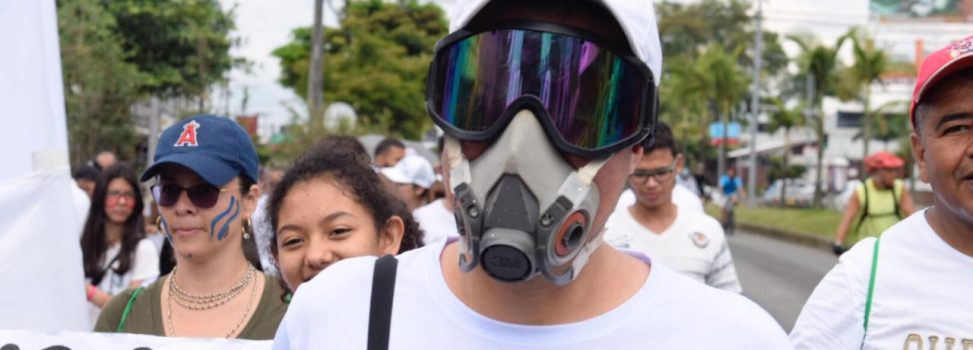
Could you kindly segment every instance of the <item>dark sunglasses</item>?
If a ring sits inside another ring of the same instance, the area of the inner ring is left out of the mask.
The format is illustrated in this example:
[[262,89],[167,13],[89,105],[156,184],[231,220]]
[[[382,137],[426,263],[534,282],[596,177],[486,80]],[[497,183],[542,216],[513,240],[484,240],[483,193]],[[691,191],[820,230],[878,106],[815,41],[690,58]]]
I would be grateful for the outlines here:
[[551,24],[519,21],[500,24],[494,29],[455,32],[438,43],[430,69],[427,87],[427,109],[436,124],[448,134],[465,141],[485,141],[495,138],[506,126],[518,110],[528,109],[534,112],[559,150],[582,157],[600,156],[634,144],[647,137],[656,119],[657,101],[654,79],[650,70],[643,62],[623,49],[616,49],[622,45],[582,30]]
[[151,188],[154,197],[159,206],[164,207],[170,207],[176,204],[182,192],[185,191],[190,201],[196,206],[204,209],[213,207],[218,202],[220,193],[227,191],[227,189],[218,187],[207,183],[200,183],[187,188],[172,184],[160,184],[156,185]]

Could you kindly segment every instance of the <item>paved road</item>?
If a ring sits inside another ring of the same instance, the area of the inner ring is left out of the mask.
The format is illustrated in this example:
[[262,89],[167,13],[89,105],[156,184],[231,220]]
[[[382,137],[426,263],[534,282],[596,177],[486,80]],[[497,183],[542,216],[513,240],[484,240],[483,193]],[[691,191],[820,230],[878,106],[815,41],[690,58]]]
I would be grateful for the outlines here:
[[759,304],[778,320],[784,329],[789,332],[805,302],[819,281],[833,266],[837,260],[835,256],[829,252],[768,237],[739,231],[728,239],[737,271],[744,289],[744,294]]

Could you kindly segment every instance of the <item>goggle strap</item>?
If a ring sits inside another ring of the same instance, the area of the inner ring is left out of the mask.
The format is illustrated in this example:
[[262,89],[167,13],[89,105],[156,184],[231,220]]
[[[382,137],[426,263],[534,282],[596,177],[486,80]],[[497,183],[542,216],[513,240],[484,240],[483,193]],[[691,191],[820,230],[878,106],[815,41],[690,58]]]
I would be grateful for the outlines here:
[[590,185],[593,181],[599,170],[603,167],[610,157],[610,156],[599,159],[596,159],[591,161],[587,164],[581,168],[576,171],[577,175],[584,185]]

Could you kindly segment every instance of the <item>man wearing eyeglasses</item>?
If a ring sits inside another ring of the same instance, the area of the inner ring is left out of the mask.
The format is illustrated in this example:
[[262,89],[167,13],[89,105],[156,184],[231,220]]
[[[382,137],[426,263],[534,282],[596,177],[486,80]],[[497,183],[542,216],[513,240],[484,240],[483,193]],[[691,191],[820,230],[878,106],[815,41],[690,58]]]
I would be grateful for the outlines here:
[[[656,117],[656,89],[661,66],[661,53],[652,1],[637,0],[571,1],[555,0],[474,0],[458,3],[450,21],[451,33],[439,42],[428,73],[427,108],[435,124],[445,131],[444,167],[446,188],[454,193],[460,237],[405,253],[396,259],[350,258],[333,265],[299,288],[275,339],[275,349],[356,349],[371,348],[426,349],[790,349],[782,330],[767,313],[742,296],[703,286],[635,252],[622,252],[602,243],[604,223],[613,210],[626,179],[642,156],[641,141],[648,137]],[[393,284],[386,278],[390,261],[398,261]]]
[[742,292],[727,242],[719,222],[706,214],[680,208],[671,200],[676,182],[675,176],[683,167],[683,156],[677,153],[670,127],[660,122],[656,125],[653,137],[643,142],[644,153],[634,171],[629,177],[629,183],[636,198],[635,203],[621,210],[616,210],[606,223],[605,241],[615,247],[630,249],[641,252],[655,261],[702,283],[736,293]]

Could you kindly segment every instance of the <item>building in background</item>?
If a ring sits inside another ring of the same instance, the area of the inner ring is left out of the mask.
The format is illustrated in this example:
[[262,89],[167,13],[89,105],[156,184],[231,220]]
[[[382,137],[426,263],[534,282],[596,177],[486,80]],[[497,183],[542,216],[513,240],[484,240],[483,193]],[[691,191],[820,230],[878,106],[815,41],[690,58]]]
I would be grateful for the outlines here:
[[[913,62],[916,67],[932,48],[944,46],[973,32],[973,0],[948,1],[928,0],[764,0],[764,30],[781,34],[782,38],[788,36],[812,36],[821,43],[832,45],[853,27],[859,27],[874,40],[877,47],[886,50],[892,61]],[[861,101],[841,101],[833,97],[826,97],[822,103],[827,139],[824,154],[824,189],[833,193],[845,191],[849,181],[860,176],[857,169],[863,157],[863,142],[860,138],[863,109]],[[817,142],[813,131],[810,127],[791,130],[791,148],[784,151],[783,130],[773,134],[767,132],[768,115],[764,114],[758,117],[760,123],[756,140],[760,160],[757,177],[760,187],[767,186],[768,157],[790,152],[790,164],[807,166],[804,181],[813,184],[815,180],[816,152]],[[914,71],[885,73],[882,77],[882,83],[871,85],[871,110],[884,105],[894,106],[896,101],[903,101],[898,106],[886,109],[885,113],[905,113],[915,84]],[[750,151],[748,146],[751,141],[746,131],[741,137],[742,148],[730,152],[729,157],[735,160],[742,176],[746,177]],[[900,143],[873,139],[870,143],[870,150],[899,151]],[[846,66],[854,63],[850,43],[846,43],[838,57]],[[782,44],[789,57],[797,57],[801,49],[794,43],[782,39]],[[916,190],[928,190],[928,186],[917,181]]]

